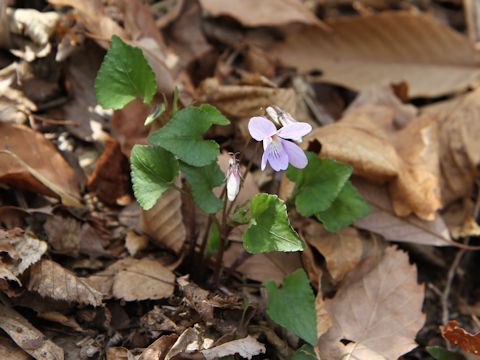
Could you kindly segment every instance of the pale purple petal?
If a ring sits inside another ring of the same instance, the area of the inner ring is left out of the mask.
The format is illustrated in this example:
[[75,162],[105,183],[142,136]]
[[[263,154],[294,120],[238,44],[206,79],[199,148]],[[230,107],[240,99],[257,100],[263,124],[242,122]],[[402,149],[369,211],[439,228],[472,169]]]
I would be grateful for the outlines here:
[[277,132],[277,135],[282,138],[287,139],[299,139],[304,136],[311,132],[312,128],[310,124],[303,122],[296,122],[298,123],[293,123],[283,127]]
[[284,170],[288,169],[288,155],[284,149],[281,141],[273,141],[266,149],[262,158],[262,166],[264,161],[268,161],[273,170],[277,171]]
[[288,156],[289,161],[294,167],[302,169],[306,167],[308,163],[308,160],[304,152],[299,146],[292,142],[284,140],[281,140],[284,149]]
[[263,148],[265,152],[267,148],[273,140],[272,139],[271,137],[266,137],[268,138],[263,139]]
[[261,141],[268,137],[270,137],[275,134],[277,130],[274,124],[269,120],[263,117],[252,117],[249,122],[248,127],[250,133],[253,138],[258,141]]
[[267,151],[264,151],[263,156],[262,154],[261,169],[262,171],[265,170],[268,158],[268,154]]

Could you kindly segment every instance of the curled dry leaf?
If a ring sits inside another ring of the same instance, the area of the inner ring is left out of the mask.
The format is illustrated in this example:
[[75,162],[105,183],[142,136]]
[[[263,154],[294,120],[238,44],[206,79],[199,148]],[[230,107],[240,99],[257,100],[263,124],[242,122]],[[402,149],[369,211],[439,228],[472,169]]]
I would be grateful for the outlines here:
[[279,26],[286,25],[290,23],[299,23],[311,25],[319,25],[320,21],[315,15],[307,9],[302,1],[298,0],[264,0],[259,2],[254,0],[244,0],[237,2],[227,2],[220,0],[200,0],[201,6],[213,16],[228,16],[233,18],[245,26]]
[[256,340],[253,336],[248,335],[247,337],[240,339],[231,341],[215,347],[208,349],[202,350],[201,352],[207,360],[211,360],[220,358],[231,355],[239,354],[243,358],[251,359],[254,356],[265,353],[266,350],[264,345]]
[[457,321],[451,320],[445,325],[440,327],[442,335],[448,342],[454,345],[458,345],[462,350],[476,355],[480,355],[480,333],[474,334],[469,333],[464,329],[460,327]]
[[17,345],[34,358],[38,360],[64,360],[64,350],[48,339],[22,316],[14,310],[4,305],[0,304],[0,326],[12,339]]
[[[7,231],[0,230],[0,252],[6,252],[12,260],[12,262],[1,262],[2,277],[10,280],[15,280],[16,276],[20,275],[33,264],[39,261],[43,255],[47,250],[47,244],[33,236],[32,234],[26,233],[18,229]],[[3,276],[10,274],[14,278],[4,277]]]
[[169,360],[182,353],[191,353],[200,350],[203,341],[200,332],[196,328],[192,327],[186,329],[178,338],[170,349],[166,356],[165,355],[165,360]]
[[414,213],[422,219],[433,220],[437,210],[441,207],[439,178],[439,166],[437,140],[437,119],[429,115],[413,119],[402,129],[398,130],[395,121],[396,110],[388,106],[367,104],[348,112],[339,122],[316,129],[305,139],[310,140],[316,139],[322,143],[321,155],[349,163],[354,167],[355,173],[376,183],[388,182],[394,208],[397,215],[404,216]]
[[138,360],[163,360],[170,349],[176,341],[179,336],[175,334],[171,334],[167,335],[161,337],[156,340],[143,351]]
[[312,26],[301,27],[294,31],[289,31],[284,42],[278,44],[271,50],[271,54],[278,57],[283,64],[296,67],[300,71],[319,70],[323,72],[322,80],[349,87],[355,90],[362,90],[374,84],[387,85],[404,81],[408,83],[411,96],[435,97],[465,89],[480,77],[479,56],[467,38],[429,16],[418,12],[384,12],[376,15],[351,17],[341,17],[329,24],[330,30]]
[[75,172],[59,153],[52,143],[42,135],[24,126],[5,123],[0,123],[0,181],[6,184],[50,196],[59,197],[65,205],[79,206],[79,191]]
[[106,269],[89,277],[88,282],[102,293],[106,297],[112,296],[129,301],[152,299],[159,299],[170,296],[173,293],[175,277],[173,273],[167,268],[157,261],[145,258],[141,259],[126,258],[115,262]]
[[361,262],[367,262],[372,264],[376,264],[383,254],[384,244],[377,239],[364,237],[355,229],[350,227],[342,229],[334,233],[326,232],[319,223],[312,221],[302,229],[302,234],[307,242],[323,255],[325,259],[327,268],[334,281],[339,282],[350,272],[358,268]]
[[60,265],[50,260],[42,260],[34,265],[31,269],[30,276],[27,286],[29,290],[38,292],[41,296],[68,302],[73,302],[90,305],[97,306],[101,305],[102,301],[102,294],[94,288],[84,279],[77,276]]
[[392,241],[409,242],[419,244],[434,246],[448,246],[453,244],[448,229],[443,219],[437,214],[432,222],[419,219],[413,215],[405,217],[397,217],[394,211],[386,188],[373,185],[356,177],[353,182],[363,197],[369,202],[372,207],[372,211],[369,215],[359,220],[354,224],[359,227],[379,234],[385,237],[386,240]]
[[180,192],[174,189],[169,189],[162,195],[153,208],[147,211],[142,211],[142,229],[144,233],[151,237],[153,243],[159,246],[168,248],[179,254],[186,238],[186,231],[181,210],[182,201]]
[[[391,247],[386,249],[385,255],[379,264],[361,279],[341,287],[333,299],[326,301],[326,308],[332,319],[333,324],[329,331],[321,337],[318,344],[321,358],[338,359],[345,357],[349,357],[361,360],[384,359],[396,359],[403,354],[416,347],[415,336],[425,322],[425,316],[422,312],[422,306],[424,298],[424,287],[417,284],[417,272],[414,265],[409,265],[408,254]],[[344,345],[345,339],[349,344]]]

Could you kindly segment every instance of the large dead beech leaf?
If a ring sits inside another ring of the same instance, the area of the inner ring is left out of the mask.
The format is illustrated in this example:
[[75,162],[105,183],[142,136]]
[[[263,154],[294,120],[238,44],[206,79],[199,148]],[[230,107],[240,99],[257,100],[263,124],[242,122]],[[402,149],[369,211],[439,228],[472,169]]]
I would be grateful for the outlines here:
[[29,290],[38,292],[41,296],[59,300],[97,306],[102,303],[102,294],[88,284],[86,280],[78,277],[60,265],[50,260],[42,260],[34,265],[31,269],[30,276],[27,286]]
[[385,12],[380,14],[369,16],[340,18],[328,24],[332,30],[327,30],[317,27],[304,27],[288,33],[284,42],[280,43],[271,50],[271,54],[278,57],[285,65],[294,66],[301,71],[320,70],[324,72],[322,80],[360,90],[370,87],[372,84],[387,85],[404,81],[408,82],[410,95],[414,97],[423,96],[438,96],[464,89],[480,76],[479,57],[469,40],[445,25],[424,14],[400,12]]
[[266,350],[264,345],[256,340],[253,336],[248,335],[247,337],[240,339],[231,341],[215,347],[207,349],[201,351],[204,356],[207,360],[211,360],[221,358],[230,355],[238,354],[243,358],[251,359],[254,356],[265,353]]
[[273,280],[278,284],[282,283],[285,276],[302,266],[301,265],[300,254],[296,253],[288,253],[276,252],[250,255],[245,252],[242,244],[238,243],[232,243],[224,255],[224,263],[227,268],[235,264],[236,261],[243,260],[236,270],[249,279],[250,279],[262,282],[268,280]]
[[[318,344],[321,358],[330,359],[357,359],[361,360],[382,359],[387,360],[396,359],[403,354],[416,347],[415,338],[416,334],[424,324],[425,316],[421,310],[424,297],[424,286],[417,284],[417,272],[415,266],[409,264],[408,254],[391,247],[386,249],[385,255],[379,264],[361,279],[340,288],[334,298],[326,301],[326,308],[332,319],[333,324],[331,329],[321,337]],[[350,341],[347,345],[342,344],[341,340]]]
[[405,217],[397,217],[394,211],[386,188],[381,186],[377,186],[355,177],[353,182],[361,194],[369,203],[372,207],[371,213],[365,217],[355,222],[356,226],[379,234],[385,237],[385,239],[390,241],[409,242],[419,244],[434,246],[448,246],[453,244],[448,229],[443,219],[438,214],[433,221],[428,221],[422,220],[413,215]]
[[63,349],[59,347],[54,343],[48,339],[22,316],[14,310],[4,305],[0,304],[0,326],[12,339],[15,343],[34,358],[38,360],[64,360],[64,354]]
[[316,139],[322,143],[321,155],[349,163],[354,167],[354,173],[377,183],[388,183],[395,213],[400,216],[406,216],[412,213],[423,219],[433,220],[437,211],[441,206],[440,196],[437,127],[437,122],[435,117],[425,115],[411,120],[402,128],[398,129],[396,121],[397,110],[389,106],[370,104],[366,104],[348,112],[339,122],[316,129],[305,139],[309,140]]
[[64,204],[78,206],[80,197],[75,172],[59,153],[51,142],[44,138],[42,134],[36,132],[24,126],[0,122],[0,181],[9,185],[25,189],[47,195],[61,198]]
[[170,296],[173,293],[175,277],[173,273],[167,268],[157,261],[145,258],[143,259],[125,258],[114,263],[104,270],[93,275],[88,278],[88,282],[106,297],[112,296],[129,301],[152,299],[158,299]]
[[182,201],[180,192],[174,189],[170,189],[163,194],[152,209],[145,211],[142,210],[142,228],[143,232],[150,236],[153,242],[159,246],[168,248],[179,254],[186,238],[186,231],[181,210]]
[[265,0],[261,1],[251,0],[246,0],[231,2],[227,2],[220,0],[200,0],[202,7],[214,16],[220,16],[222,15],[231,17],[235,19],[245,26],[279,26],[291,23],[300,23],[312,25],[321,23],[314,14],[308,10],[300,0]]
[[375,239],[362,237],[356,229],[350,227],[342,229],[334,233],[326,232],[319,223],[312,221],[302,228],[302,234],[307,242],[322,254],[325,259],[327,268],[334,281],[339,282],[351,271],[357,268],[361,262],[367,262],[375,264],[383,254],[384,245],[379,241]]

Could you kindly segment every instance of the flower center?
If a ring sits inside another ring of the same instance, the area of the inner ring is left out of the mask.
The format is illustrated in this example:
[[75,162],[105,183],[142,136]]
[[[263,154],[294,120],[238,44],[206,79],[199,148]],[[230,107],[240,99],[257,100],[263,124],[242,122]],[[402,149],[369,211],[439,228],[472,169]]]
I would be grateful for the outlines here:
[[278,158],[280,153],[282,150],[282,146],[280,141],[280,137],[276,136],[278,135],[273,135],[272,138],[272,142],[270,146],[271,155],[276,158]]

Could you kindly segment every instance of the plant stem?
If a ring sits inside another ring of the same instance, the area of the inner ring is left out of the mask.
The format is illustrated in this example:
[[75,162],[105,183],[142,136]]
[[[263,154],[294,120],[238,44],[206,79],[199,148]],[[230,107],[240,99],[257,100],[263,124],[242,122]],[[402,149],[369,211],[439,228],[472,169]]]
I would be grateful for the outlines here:
[[224,205],[222,213],[222,218],[220,236],[220,240],[218,252],[217,252],[215,268],[213,278],[213,286],[218,287],[221,271],[226,242],[226,238],[228,233],[227,217],[227,213],[226,211],[228,199],[225,190],[224,199]]

